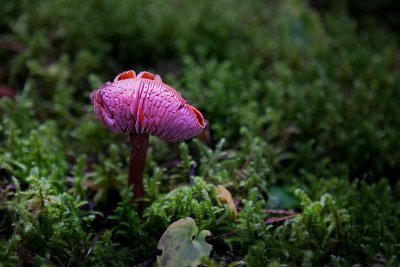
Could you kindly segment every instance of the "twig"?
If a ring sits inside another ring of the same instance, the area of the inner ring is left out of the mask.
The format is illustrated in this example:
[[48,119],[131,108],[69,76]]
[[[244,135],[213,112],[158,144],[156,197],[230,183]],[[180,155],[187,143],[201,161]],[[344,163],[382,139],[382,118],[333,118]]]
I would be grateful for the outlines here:
[[17,53],[21,53],[26,48],[23,45],[18,43],[5,40],[0,40],[0,49],[3,49],[12,51]]
[[270,218],[265,221],[266,224],[269,225],[280,223],[288,220],[291,219],[296,216],[300,214],[293,214],[291,215],[290,215],[282,217],[274,217]]
[[266,209],[262,211],[265,213],[270,214],[280,214],[289,215],[293,215],[297,214],[296,212],[289,210],[280,210],[270,209]]

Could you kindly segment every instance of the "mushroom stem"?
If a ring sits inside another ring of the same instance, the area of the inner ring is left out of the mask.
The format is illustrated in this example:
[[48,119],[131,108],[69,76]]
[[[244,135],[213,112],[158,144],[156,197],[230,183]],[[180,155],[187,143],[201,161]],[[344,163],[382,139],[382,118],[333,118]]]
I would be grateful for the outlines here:
[[130,148],[129,171],[129,181],[128,179],[129,186],[133,186],[133,197],[134,201],[138,204],[138,209],[140,213],[143,208],[143,203],[141,199],[143,196],[143,176],[146,158],[147,151],[149,140],[149,135],[131,133],[129,134],[130,140]]

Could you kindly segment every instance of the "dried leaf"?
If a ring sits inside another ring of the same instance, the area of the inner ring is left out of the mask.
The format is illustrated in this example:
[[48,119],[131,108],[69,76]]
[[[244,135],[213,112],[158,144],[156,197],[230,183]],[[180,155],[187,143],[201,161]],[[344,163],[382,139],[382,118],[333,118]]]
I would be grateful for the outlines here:
[[163,267],[174,267],[189,266],[194,267],[200,265],[202,257],[208,257],[213,247],[205,241],[206,237],[212,234],[206,230],[201,231],[197,236],[198,229],[193,219],[189,217],[173,222],[164,233],[159,241],[158,246],[162,253],[157,259],[158,266]]
[[218,190],[220,200],[228,205],[232,212],[232,217],[234,220],[237,216],[237,210],[234,202],[232,197],[230,193],[224,186],[220,185],[217,186],[217,192]]

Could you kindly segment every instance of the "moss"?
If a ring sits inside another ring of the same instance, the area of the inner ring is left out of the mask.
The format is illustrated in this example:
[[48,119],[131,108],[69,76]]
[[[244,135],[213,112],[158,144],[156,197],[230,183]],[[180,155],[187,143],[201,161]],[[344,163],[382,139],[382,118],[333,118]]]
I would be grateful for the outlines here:
[[[354,5],[341,1],[331,6],[323,3],[315,9],[300,1],[291,0],[281,1],[120,1],[117,5],[108,1],[43,1],[39,4],[28,1],[1,1],[0,89],[17,92],[15,99],[0,98],[0,266],[128,266],[154,263],[159,239],[170,224],[184,217],[192,216],[200,230],[209,230],[214,235],[208,239],[214,249],[203,265],[214,266],[298,266],[399,265],[400,208],[399,201],[400,148],[398,138],[400,129],[398,39],[396,32],[377,23],[381,18],[355,12]],[[145,175],[144,214],[137,213],[126,184],[128,148],[127,137],[109,133],[95,119],[88,99],[91,91],[126,68],[159,72],[167,83],[175,87],[202,112],[209,126],[205,137],[180,144],[168,144],[151,137]],[[235,220],[230,207],[220,200],[216,188],[222,184],[234,198],[238,213]],[[388,20],[385,25],[397,26]]]

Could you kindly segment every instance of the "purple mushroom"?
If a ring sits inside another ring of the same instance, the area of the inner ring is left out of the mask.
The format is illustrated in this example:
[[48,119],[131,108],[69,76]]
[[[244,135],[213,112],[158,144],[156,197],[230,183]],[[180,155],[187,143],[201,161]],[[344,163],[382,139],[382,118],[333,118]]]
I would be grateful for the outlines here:
[[[115,78],[113,82],[108,82],[98,89],[94,91],[90,95],[97,119],[102,123],[105,128],[117,133],[129,133],[130,139],[129,185],[133,185],[133,191],[134,199],[137,203],[143,197],[143,188],[142,179],[146,157],[147,148],[150,134],[158,137],[168,142],[178,142],[187,140],[199,134],[204,128],[206,123],[202,115],[198,110],[187,103],[176,90],[163,83],[159,75],[155,75],[148,72],[142,72],[137,75],[134,71],[130,70],[122,73]],[[139,202],[139,210],[142,203]]]

